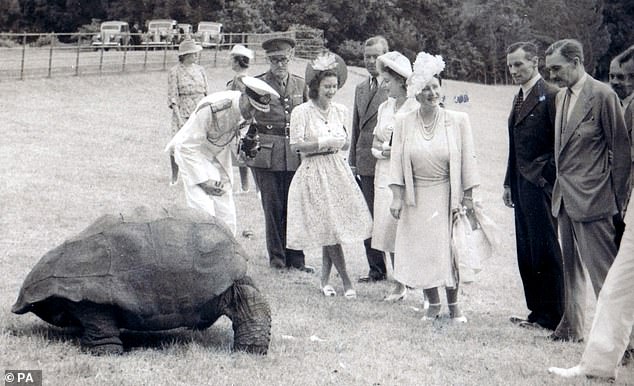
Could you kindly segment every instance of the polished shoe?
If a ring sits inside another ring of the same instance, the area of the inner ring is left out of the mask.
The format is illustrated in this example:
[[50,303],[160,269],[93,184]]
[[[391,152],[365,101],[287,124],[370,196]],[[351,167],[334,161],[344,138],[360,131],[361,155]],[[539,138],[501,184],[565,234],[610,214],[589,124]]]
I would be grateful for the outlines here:
[[304,272],[310,274],[314,274],[316,271],[317,270],[313,267],[308,265],[304,265],[300,267],[292,267],[290,268],[294,268],[302,272]]
[[519,327],[528,329],[539,330],[553,330],[548,328],[547,328],[536,322],[522,321],[517,324]]
[[517,316],[510,316],[509,319],[510,322],[514,324],[519,325],[522,323],[530,322],[528,320],[528,319]]
[[380,276],[376,276],[366,275],[367,276],[362,276],[358,278],[358,282],[363,283],[375,282],[387,280],[385,275]]

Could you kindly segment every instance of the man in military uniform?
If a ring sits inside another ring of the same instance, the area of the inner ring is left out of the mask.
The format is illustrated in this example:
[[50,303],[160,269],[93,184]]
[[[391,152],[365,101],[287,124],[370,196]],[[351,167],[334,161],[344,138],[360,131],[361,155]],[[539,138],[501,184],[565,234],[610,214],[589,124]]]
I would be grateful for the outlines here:
[[277,37],[264,41],[262,45],[270,66],[269,71],[256,77],[267,83],[279,94],[279,98],[273,98],[270,102],[270,112],[256,112],[255,117],[261,148],[255,158],[246,162],[252,170],[261,193],[261,198],[265,221],[267,247],[271,268],[294,268],[310,273],[314,272],[314,268],[305,265],[304,252],[286,248],[286,227],[288,190],[295,171],[299,164],[299,155],[291,150],[289,143],[289,131],[291,112],[293,108],[308,100],[308,91],[303,78],[289,73],[288,66],[294,52],[295,43],[294,39]]
[[194,112],[166,147],[165,151],[174,154],[174,158],[182,175],[187,203],[191,207],[199,209],[219,218],[226,223],[235,235],[236,231],[236,213],[232,190],[233,181],[232,154],[236,153],[238,140],[240,136],[239,130],[252,119],[256,111],[268,112],[270,98],[280,96],[267,83],[255,78],[246,76],[240,79],[245,86],[243,92],[230,90],[213,93],[203,98],[198,104]]

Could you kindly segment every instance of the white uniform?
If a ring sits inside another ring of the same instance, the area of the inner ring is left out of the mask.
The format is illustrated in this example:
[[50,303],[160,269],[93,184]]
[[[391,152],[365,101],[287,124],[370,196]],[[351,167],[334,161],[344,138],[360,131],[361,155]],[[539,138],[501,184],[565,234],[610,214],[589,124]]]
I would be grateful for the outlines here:
[[[223,220],[229,227],[235,236],[236,230],[236,214],[233,192],[232,152],[236,153],[239,136],[238,130],[244,119],[241,115],[239,107],[239,100],[241,95],[240,91],[220,91],[212,94],[202,99],[198,104],[195,111],[166,147],[166,151],[174,154],[175,160],[179,167],[182,177],[187,203],[191,207],[200,209]],[[198,184],[209,180],[222,181],[225,192],[222,196],[208,195]]]

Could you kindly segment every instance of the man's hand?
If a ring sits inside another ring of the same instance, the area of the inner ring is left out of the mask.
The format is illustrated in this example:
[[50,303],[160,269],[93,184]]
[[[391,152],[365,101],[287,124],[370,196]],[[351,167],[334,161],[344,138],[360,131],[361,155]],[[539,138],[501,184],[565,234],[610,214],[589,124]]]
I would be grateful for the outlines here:
[[224,185],[221,181],[211,180],[211,179],[204,182],[199,184],[199,185],[205,192],[206,193],[213,196],[221,196],[226,193],[225,192]]
[[511,190],[510,187],[506,187],[505,185],[503,195],[503,201],[506,207],[513,208],[514,206],[514,204],[512,200]]
[[401,210],[402,210],[403,201],[402,199],[394,198],[391,203],[390,208],[390,212],[392,216],[396,219],[400,219]]

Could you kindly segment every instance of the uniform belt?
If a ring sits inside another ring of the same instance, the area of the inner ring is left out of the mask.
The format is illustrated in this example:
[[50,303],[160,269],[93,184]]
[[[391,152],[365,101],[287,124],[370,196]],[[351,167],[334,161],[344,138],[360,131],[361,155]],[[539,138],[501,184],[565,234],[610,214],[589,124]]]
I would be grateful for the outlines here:
[[321,155],[335,154],[338,153],[338,150],[329,150],[331,151],[327,151],[312,153],[307,153],[303,154],[304,159],[305,158],[308,158],[316,156]]
[[264,134],[275,135],[284,136],[288,135],[289,129],[285,126],[279,126],[269,125],[257,124],[256,126],[259,134]]

